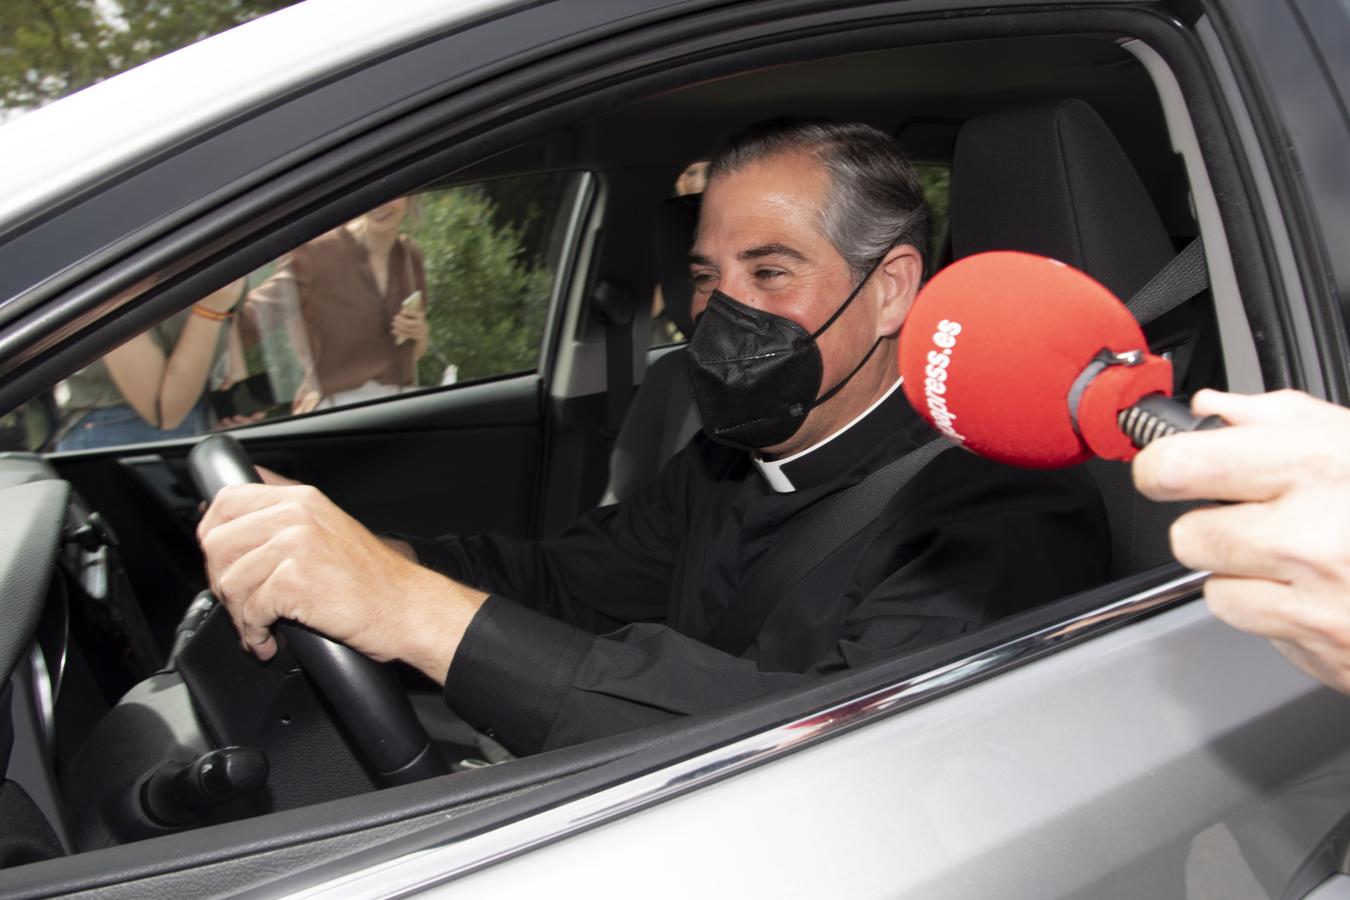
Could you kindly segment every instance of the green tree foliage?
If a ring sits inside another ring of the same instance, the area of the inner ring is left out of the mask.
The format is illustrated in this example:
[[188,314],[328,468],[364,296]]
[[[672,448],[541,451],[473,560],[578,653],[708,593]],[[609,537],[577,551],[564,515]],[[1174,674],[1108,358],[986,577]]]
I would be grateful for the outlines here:
[[949,224],[950,174],[950,167],[927,164],[917,164],[915,168],[923,192],[931,213],[930,255],[936,258],[946,237]]
[[522,221],[501,222],[494,200],[478,187],[459,187],[421,195],[421,214],[414,236],[423,252],[426,267],[430,348],[419,364],[419,384],[439,385],[447,365],[457,366],[460,381],[536,368],[554,275],[526,250],[522,235],[542,212],[535,206]]
[[37,107],[146,61],[266,13],[290,5],[294,0],[0,0],[0,109],[15,110]]

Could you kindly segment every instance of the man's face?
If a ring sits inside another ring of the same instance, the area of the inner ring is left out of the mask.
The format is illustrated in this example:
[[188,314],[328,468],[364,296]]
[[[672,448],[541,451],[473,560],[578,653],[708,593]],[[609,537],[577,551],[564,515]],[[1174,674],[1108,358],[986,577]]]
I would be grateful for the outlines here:
[[[788,318],[813,334],[834,314],[856,285],[847,262],[820,230],[820,212],[830,186],[828,174],[816,160],[806,154],[786,154],[766,159],[710,181],[704,192],[696,243],[691,253],[691,276],[694,285],[693,316],[701,316],[715,288],[746,305]],[[766,448],[764,452],[781,457],[812,446],[852,420],[894,381],[894,358],[883,346],[837,395],[811,412],[797,433],[781,445]],[[881,280],[873,278],[849,307],[818,339],[824,367],[821,392],[828,390],[852,371],[880,335]]]

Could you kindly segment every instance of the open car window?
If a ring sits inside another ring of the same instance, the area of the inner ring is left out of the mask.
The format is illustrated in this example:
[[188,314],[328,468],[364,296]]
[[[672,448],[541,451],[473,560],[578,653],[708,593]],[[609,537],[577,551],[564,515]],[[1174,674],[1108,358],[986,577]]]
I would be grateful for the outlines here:
[[341,406],[384,400],[432,388],[536,371],[557,286],[564,231],[578,198],[576,173],[557,173],[508,177],[415,192],[387,202],[295,248],[148,330],[4,418],[0,436],[8,450],[88,450],[175,439]]

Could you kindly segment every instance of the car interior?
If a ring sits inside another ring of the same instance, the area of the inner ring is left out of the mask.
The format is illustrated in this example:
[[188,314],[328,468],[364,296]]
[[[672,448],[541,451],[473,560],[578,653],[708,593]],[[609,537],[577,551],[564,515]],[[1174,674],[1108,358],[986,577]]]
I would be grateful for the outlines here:
[[[524,536],[552,536],[587,508],[624,499],[650,481],[698,428],[677,339],[691,332],[686,257],[697,224],[698,196],[672,197],[675,176],[745,124],[784,115],[865,121],[894,135],[927,177],[936,222],[930,271],[986,249],[1015,249],[1047,255],[1079,267],[1128,300],[1203,232],[1213,269],[1245,283],[1223,246],[1238,239],[1198,197],[1197,167],[1213,162],[1187,123],[1187,102],[1152,46],[1167,41],[1165,27],[1143,41],[1067,18],[1025,17],[953,31],[839,28],[810,45],[764,43],[704,57],[623,86],[624,94],[575,98],[545,124],[500,125],[499,146],[431,176],[410,164],[339,199],[313,203],[289,231],[278,226],[236,249],[229,276],[264,281],[269,260],[399,194],[492,200],[470,227],[518,237],[544,275],[529,314],[500,321],[530,345],[495,371],[447,354],[435,364],[459,375],[394,397],[294,416],[284,404],[259,423],[231,430],[255,462],[321,489],[375,532],[496,532]],[[432,780],[385,778],[366,754],[348,703],[314,681],[298,647],[267,667],[242,654],[227,618],[191,601],[207,587],[193,532],[201,511],[187,456],[196,440],[53,453],[52,391],[23,409],[36,440],[0,457],[0,483],[42,527],[63,531],[62,549],[39,602],[22,615],[36,637],[6,651],[16,662],[5,695],[13,725],[0,742],[8,796],[0,793],[0,893],[22,893],[40,883],[85,887],[169,854],[189,865],[219,860],[229,848],[267,847],[295,834],[330,837],[317,858],[334,859],[375,835],[413,848],[448,809],[466,813],[454,828],[483,828],[835,703],[1153,585],[1177,572],[1167,549],[1166,527],[1181,510],[1138,498],[1121,463],[1089,463],[1111,516],[1112,581],[1078,597],[1057,598],[948,644],[755,703],[520,760],[446,711],[435,686],[408,669],[389,665],[370,677],[393,691],[431,737],[440,760]],[[1254,343],[1239,297],[1204,291],[1147,326],[1151,348],[1173,360],[1177,394],[1261,380]],[[491,279],[449,270],[428,278],[431,305],[463,303],[450,323],[484,323],[505,307],[473,306],[469,294],[502,291]],[[671,330],[652,331],[653,290],[659,285]],[[426,161],[437,143],[410,139],[406,158]],[[428,200],[419,235],[443,208]],[[511,219],[523,183],[532,201]],[[201,769],[227,773],[209,786]],[[278,848],[277,865],[297,864]]]

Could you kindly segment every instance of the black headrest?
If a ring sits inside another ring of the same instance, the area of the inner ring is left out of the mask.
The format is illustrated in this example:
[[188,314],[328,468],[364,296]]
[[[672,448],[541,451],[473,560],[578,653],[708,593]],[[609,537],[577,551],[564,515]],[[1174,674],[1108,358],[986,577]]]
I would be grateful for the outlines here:
[[1055,258],[1089,273],[1123,299],[1128,299],[1176,254],[1167,231],[1138,175],[1105,123],[1085,101],[1065,98],[1014,108],[974,118],[961,127],[952,164],[951,231],[954,258],[994,249],[1022,250]]
[[694,242],[700,207],[701,193],[665,199],[656,210],[654,237],[656,274],[661,288],[666,311],[675,324],[685,336],[693,335],[691,308],[693,291],[689,273],[689,254]]

